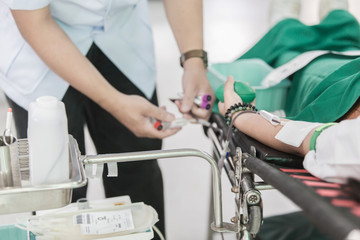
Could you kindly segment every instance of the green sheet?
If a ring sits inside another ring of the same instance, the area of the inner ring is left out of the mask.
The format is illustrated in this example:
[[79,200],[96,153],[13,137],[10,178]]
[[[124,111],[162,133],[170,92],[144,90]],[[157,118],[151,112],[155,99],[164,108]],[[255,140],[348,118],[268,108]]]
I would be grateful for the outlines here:
[[[351,57],[339,56],[332,54],[327,54],[313,61],[303,69],[299,71],[292,76],[292,85],[289,91],[286,102],[285,111],[289,119],[298,120],[303,120],[317,122],[329,122],[337,120],[349,110],[359,97],[360,93],[360,58],[356,57]],[[306,25],[295,19],[286,19],[280,22],[271,29],[258,43],[242,56],[238,59],[245,59],[258,58],[262,59],[271,66],[275,68],[285,63],[304,52],[314,50],[330,50],[337,51],[360,50],[360,29],[359,24],[355,18],[349,13],[343,10],[335,10],[330,13],[320,24],[311,26]]]

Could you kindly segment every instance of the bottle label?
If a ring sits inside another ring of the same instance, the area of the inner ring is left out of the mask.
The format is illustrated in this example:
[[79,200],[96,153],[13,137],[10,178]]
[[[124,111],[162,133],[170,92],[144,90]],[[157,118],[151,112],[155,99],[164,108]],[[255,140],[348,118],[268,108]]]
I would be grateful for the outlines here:
[[80,225],[82,234],[87,235],[94,235],[107,234],[130,230],[134,229],[134,225],[131,210],[127,208],[127,210],[114,211],[108,212],[99,212],[85,213],[73,216],[73,221],[74,225]]

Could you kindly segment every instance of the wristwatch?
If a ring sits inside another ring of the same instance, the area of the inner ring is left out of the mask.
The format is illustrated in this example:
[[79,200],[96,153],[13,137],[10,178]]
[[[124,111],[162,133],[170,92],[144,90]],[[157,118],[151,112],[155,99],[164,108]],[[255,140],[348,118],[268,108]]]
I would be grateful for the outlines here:
[[204,63],[205,68],[207,68],[208,65],[207,52],[201,49],[197,49],[195,50],[191,50],[186,52],[182,54],[181,53],[180,60],[180,64],[182,68],[184,63],[187,59],[191,58],[196,57],[197,57],[202,59]]

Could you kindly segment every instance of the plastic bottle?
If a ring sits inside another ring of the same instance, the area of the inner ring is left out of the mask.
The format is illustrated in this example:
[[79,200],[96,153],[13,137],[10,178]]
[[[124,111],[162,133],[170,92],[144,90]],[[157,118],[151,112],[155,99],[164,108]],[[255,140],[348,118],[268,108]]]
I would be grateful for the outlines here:
[[30,174],[30,180],[32,185],[49,184],[62,183],[68,181],[69,177],[69,156],[67,120],[64,103],[60,101],[56,98],[51,96],[44,96],[31,103],[29,108],[28,129],[29,156]]

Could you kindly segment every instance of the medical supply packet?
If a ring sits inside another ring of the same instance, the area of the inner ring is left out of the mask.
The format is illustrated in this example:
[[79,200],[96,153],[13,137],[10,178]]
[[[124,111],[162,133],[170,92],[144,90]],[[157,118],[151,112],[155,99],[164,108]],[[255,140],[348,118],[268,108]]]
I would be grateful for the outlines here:
[[135,203],[108,207],[84,209],[71,212],[50,213],[39,216],[30,217],[23,227],[27,229],[31,233],[29,239],[39,240],[68,239],[84,239],[88,240],[93,239],[118,239],[113,237],[128,235],[150,231],[152,233],[151,228],[158,220],[158,216],[156,212],[152,207],[141,202]]

